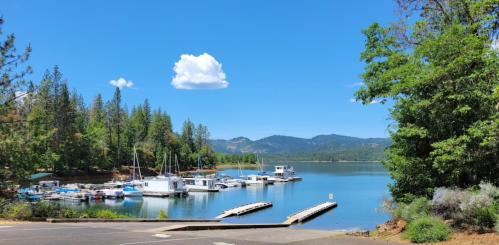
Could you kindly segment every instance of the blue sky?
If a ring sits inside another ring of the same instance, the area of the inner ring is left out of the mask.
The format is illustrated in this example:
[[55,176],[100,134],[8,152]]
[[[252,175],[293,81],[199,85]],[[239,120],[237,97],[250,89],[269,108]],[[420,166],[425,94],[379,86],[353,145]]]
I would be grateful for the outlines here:
[[376,20],[384,25],[395,18],[392,0],[324,1],[89,1],[3,1],[0,10],[5,19],[3,34],[16,33],[16,46],[21,50],[30,42],[33,49],[29,62],[36,72],[28,78],[38,84],[45,70],[58,65],[69,85],[83,95],[88,105],[99,92],[105,101],[112,99],[115,88],[110,81],[132,82],[133,86],[121,88],[123,102],[130,108],[148,99],[152,108],[162,107],[171,117],[175,131],[180,131],[183,121],[189,118],[195,123],[207,126],[213,139],[229,139],[242,136],[255,140],[272,135],[283,135],[307,138],[322,134],[337,134],[364,138],[373,137],[388,137],[388,105],[373,104],[366,106],[351,101],[360,81],[358,77],[366,64],[359,62],[360,52],[364,50],[364,37],[360,32]]

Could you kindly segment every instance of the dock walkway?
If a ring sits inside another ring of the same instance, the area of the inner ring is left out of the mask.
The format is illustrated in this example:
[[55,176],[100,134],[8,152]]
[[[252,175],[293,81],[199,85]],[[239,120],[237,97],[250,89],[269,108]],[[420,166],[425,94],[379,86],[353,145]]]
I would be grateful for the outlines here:
[[255,203],[251,203],[243,205],[233,208],[222,211],[222,214],[216,217],[218,219],[228,217],[233,215],[237,215],[238,216],[247,213],[251,212],[268,207],[272,206],[274,204],[271,202],[253,202]]
[[287,220],[282,224],[292,224],[296,222],[300,222],[313,216],[321,213],[337,206],[337,202],[325,202],[314,206],[300,211],[289,216],[287,216]]

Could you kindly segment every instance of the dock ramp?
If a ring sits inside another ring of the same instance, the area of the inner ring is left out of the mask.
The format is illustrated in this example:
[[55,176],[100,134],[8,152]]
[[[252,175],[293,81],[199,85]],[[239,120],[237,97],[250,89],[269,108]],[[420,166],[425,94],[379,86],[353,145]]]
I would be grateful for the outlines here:
[[282,224],[292,224],[296,222],[300,222],[307,219],[326,211],[337,206],[337,202],[325,202],[314,206],[300,211],[289,216],[287,216],[287,220]]
[[240,215],[244,214],[258,210],[272,206],[274,204],[271,202],[253,202],[255,203],[251,203],[243,205],[233,208],[222,211],[222,214],[216,217],[217,219],[224,218],[235,215],[239,216]]

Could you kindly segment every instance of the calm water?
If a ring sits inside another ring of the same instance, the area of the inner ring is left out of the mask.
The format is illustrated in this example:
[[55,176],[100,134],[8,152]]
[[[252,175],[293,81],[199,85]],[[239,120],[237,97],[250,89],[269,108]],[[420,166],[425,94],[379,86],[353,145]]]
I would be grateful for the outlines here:
[[[160,209],[166,210],[169,218],[185,218],[212,219],[220,214],[223,210],[249,203],[259,201],[268,201],[273,202],[273,207],[238,217],[225,218],[222,222],[237,223],[282,223],[288,215],[320,203],[329,200],[329,194],[333,192],[333,201],[338,202],[338,207],[304,223],[292,226],[298,228],[333,230],[360,229],[373,229],[377,224],[387,221],[390,217],[383,213],[376,213],[375,209],[381,205],[381,196],[388,193],[387,183],[391,182],[386,169],[379,163],[315,163],[304,162],[280,163],[270,163],[264,168],[268,172],[272,172],[275,165],[288,165],[293,166],[298,175],[304,177],[302,181],[283,183],[276,183],[267,187],[257,186],[249,186],[245,188],[233,188],[224,190],[218,193],[191,193],[186,197],[181,198],[177,197],[160,198],[156,197],[128,198],[121,200],[103,200],[99,202],[78,203],[70,204],[75,210],[83,210],[89,207],[97,209],[108,209],[124,213],[130,213],[135,216],[152,218],[157,217]],[[239,176],[237,169],[225,169],[218,173],[234,176]],[[245,175],[258,172],[248,169],[243,171]]]

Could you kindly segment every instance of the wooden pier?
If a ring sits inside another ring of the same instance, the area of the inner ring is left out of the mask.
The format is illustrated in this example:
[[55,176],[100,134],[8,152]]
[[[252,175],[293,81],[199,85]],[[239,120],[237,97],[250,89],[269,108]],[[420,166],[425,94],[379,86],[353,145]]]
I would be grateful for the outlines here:
[[251,212],[265,208],[272,206],[274,204],[271,202],[253,202],[255,203],[251,203],[243,205],[233,208],[222,211],[222,214],[216,217],[218,219],[228,217],[233,215],[237,215],[237,216]]
[[287,220],[282,224],[292,224],[296,222],[302,222],[302,221],[326,211],[337,206],[337,202],[325,202],[314,206],[300,211],[289,216],[287,216]]

